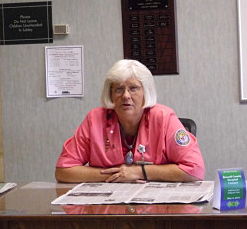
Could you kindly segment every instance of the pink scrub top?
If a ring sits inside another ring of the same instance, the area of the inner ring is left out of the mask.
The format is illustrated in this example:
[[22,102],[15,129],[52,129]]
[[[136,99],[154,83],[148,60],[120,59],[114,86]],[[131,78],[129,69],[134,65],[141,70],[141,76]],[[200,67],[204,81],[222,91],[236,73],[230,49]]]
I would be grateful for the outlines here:
[[[157,104],[150,108],[146,108],[140,123],[134,151],[134,162],[143,160],[144,155],[144,161],[159,165],[160,164],[177,164],[180,169],[191,175],[200,179],[204,179],[205,168],[202,156],[196,137],[187,131],[181,123],[172,109],[163,105]],[[64,168],[88,164],[93,167],[107,168],[121,165],[125,163],[120,131],[120,127],[117,116],[114,110],[100,107],[91,110],[76,131],[75,134],[64,143],[62,152],[55,166]],[[143,148],[145,152],[143,153]]]

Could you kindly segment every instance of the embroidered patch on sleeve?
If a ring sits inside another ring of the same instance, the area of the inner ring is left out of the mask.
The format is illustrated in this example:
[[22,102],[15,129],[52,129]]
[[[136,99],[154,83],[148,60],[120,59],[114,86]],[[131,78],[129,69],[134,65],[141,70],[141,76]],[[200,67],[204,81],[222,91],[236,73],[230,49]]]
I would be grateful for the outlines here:
[[184,129],[180,129],[176,131],[175,136],[175,140],[178,145],[183,146],[187,146],[190,142],[190,138],[186,131]]

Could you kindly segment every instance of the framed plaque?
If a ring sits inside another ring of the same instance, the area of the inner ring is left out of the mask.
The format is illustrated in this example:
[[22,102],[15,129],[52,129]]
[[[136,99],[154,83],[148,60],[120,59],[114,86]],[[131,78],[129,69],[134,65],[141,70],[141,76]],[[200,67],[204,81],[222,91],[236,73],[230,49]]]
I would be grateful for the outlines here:
[[178,74],[178,69],[176,35],[175,1],[176,0],[122,0],[122,13],[123,35],[124,58],[129,59],[135,59],[145,64],[154,75],[169,74]]

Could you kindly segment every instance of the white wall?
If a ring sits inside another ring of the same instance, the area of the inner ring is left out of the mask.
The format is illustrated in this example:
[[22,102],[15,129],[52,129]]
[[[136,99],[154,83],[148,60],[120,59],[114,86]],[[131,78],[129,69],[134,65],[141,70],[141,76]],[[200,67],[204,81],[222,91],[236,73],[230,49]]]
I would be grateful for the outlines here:
[[[84,45],[85,51],[85,95],[83,99],[73,98],[45,99],[45,76],[44,47],[49,44],[22,45],[0,46],[0,78],[2,98],[5,164],[5,176],[7,181],[54,180],[54,169],[56,160],[61,150],[63,142],[70,136],[86,114],[88,110],[100,104],[99,98],[105,73],[116,60],[123,58],[121,7],[121,0],[53,0],[53,24],[68,23],[71,28],[71,33],[67,36],[54,38],[54,43],[48,45]],[[247,161],[246,152],[247,104],[239,104],[239,72],[237,14],[237,0],[177,0],[177,22],[180,75],[155,76],[160,103],[173,107],[179,116],[193,118],[198,124],[198,139],[205,159],[207,170],[206,179],[213,179],[217,168],[230,167],[246,167]],[[20,2],[10,0],[6,1],[0,0],[1,3]]]
[[[1,97],[0,98],[0,182],[3,182],[4,180],[4,176],[3,172],[4,170],[3,155],[3,140],[2,125],[2,104]],[[0,88],[0,93],[1,91],[1,86]],[[1,95],[1,92],[0,94]]]

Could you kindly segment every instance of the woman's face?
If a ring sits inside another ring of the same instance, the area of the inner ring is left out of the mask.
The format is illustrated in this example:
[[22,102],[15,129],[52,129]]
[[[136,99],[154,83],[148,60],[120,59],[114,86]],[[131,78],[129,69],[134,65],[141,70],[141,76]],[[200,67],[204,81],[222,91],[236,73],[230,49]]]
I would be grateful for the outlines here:
[[130,77],[132,78],[128,78],[126,81],[119,83],[113,83],[111,87],[111,99],[115,106],[114,109],[119,117],[131,118],[137,118],[141,116],[143,112],[144,97],[144,93],[142,85],[140,81],[133,77]]

